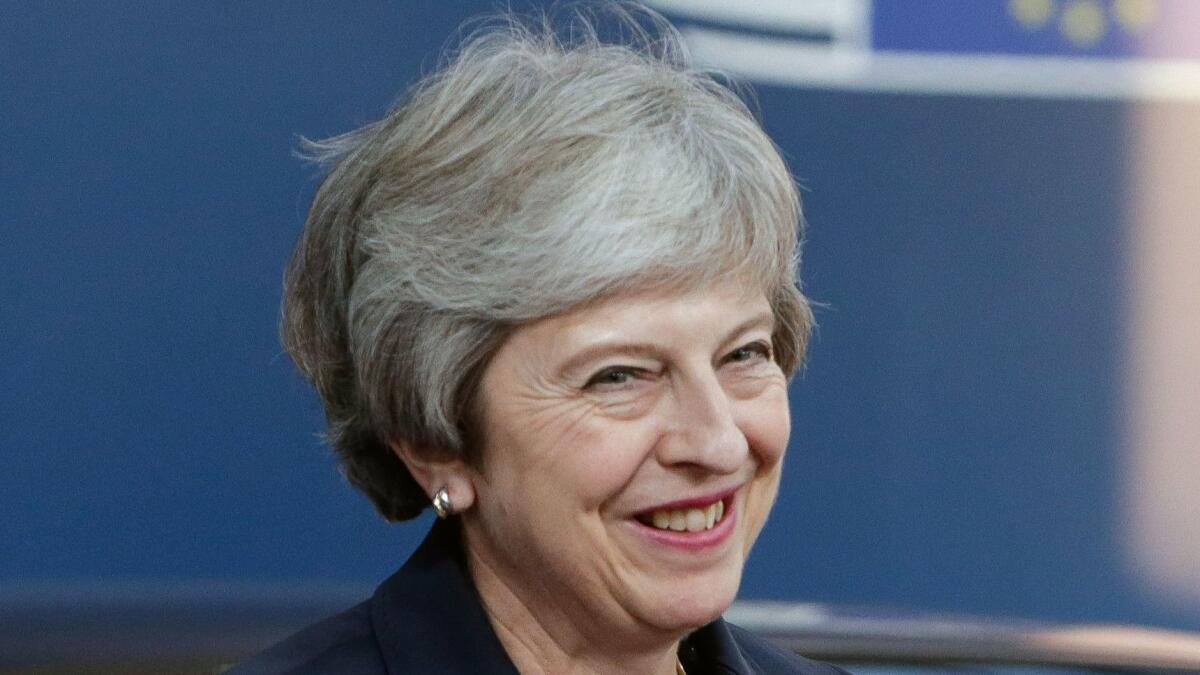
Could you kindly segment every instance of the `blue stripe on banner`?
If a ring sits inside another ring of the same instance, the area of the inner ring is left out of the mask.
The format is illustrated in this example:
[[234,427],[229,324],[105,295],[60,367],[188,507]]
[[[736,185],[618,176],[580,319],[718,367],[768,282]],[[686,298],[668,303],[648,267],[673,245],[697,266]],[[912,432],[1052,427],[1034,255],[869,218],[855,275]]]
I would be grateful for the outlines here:
[[874,0],[872,18],[872,44],[876,50],[973,54],[992,54],[1079,57],[1104,60],[1153,59],[1200,59],[1200,3],[1193,0],[970,0]]

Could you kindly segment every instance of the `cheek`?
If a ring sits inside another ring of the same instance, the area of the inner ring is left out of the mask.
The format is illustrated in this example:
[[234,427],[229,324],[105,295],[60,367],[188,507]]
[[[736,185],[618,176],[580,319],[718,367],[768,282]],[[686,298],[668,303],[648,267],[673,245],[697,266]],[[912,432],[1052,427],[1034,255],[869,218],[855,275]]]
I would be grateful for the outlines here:
[[496,453],[512,453],[506,458],[496,457],[490,464],[491,481],[498,499],[520,494],[522,503],[540,513],[554,513],[556,518],[599,511],[632,481],[653,447],[655,436],[654,428],[644,420],[621,421],[586,414],[560,416],[553,422],[521,415],[514,418],[528,421],[499,435],[505,442],[492,445]]
[[781,387],[755,400],[745,411],[743,428],[752,451],[764,469],[768,469],[778,464],[786,451],[791,429],[790,420],[790,412],[786,388]]
[[575,445],[567,450],[568,455],[554,473],[569,475],[584,508],[590,511],[601,509],[610,499],[618,496],[633,480],[651,452],[656,438],[655,428],[644,420],[619,422],[612,420],[604,420],[577,436]]
[[786,387],[782,387],[777,391],[756,399],[746,412],[744,431],[757,464],[757,471],[744,503],[747,528],[743,545],[743,554],[748,555],[751,548],[767,518],[776,496],[781,475],[782,460],[786,450],[790,431],[790,416]]

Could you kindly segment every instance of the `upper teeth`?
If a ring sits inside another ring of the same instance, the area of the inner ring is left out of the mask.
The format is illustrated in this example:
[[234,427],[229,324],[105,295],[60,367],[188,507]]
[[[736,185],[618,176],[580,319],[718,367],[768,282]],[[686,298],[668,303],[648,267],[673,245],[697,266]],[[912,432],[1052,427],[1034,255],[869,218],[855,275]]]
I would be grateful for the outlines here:
[[650,520],[652,525],[659,529],[667,529],[679,531],[697,532],[712,528],[724,516],[724,505],[722,501],[717,501],[705,508],[671,509],[656,510],[652,514]]

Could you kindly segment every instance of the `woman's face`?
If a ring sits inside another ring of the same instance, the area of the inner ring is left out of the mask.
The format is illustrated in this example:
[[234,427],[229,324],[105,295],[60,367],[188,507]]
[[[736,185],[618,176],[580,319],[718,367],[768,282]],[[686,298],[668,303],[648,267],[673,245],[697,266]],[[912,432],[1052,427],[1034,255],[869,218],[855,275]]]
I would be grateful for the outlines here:
[[484,447],[482,466],[474,479],[477,501],[464,520],[474,568],[484,563],[531,611],[567,619],[611,636],[614,629],[682,632],[711,621],[726,609],[736,596],[744,561],[774,501],[790,425],[785,376],[772,358],[773,315],[762,292],[730,282],[693,293],[652,292],[616,297],[521,327],[499,348],[480,383]]

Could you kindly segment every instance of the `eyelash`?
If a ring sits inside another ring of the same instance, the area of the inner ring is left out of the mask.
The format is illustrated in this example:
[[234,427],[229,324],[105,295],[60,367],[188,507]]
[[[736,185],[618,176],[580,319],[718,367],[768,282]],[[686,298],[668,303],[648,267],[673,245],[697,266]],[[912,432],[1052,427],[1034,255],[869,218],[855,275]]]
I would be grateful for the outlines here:
[[754,353],[769,361],[772,357],[772,349],[770,344],[764,341],[757,341],[738,348],[725,357],[725,361],[736,362],[744,361],[741,359],[733,359],[734,354],[745,351]]
[[[591,389],[597,386],[606,384],[616,386],[627,384],[630,379],[635,379],[647,373],[645,369],[627,366],[611,366],[602,369],[592,376],[585,384],[583,389]],[[748,357],[756,354],[766,360],[770,360],[773,356],[771,345],[763,341],[757,341],[737,348],[724,357],[722,363],[742,363],[749,360],[749,358],[735,358],[735,355],[745,351]],[[622,376],[621,381],[605,381],[605,377]]]
[[[625,366],[614,366],[604,368],[591,377],[584,386],[584,389],[590,389],[596,386],[605,384],[617,386],[623,385],[627,383],[629,379],[634,379],[641,373],[646,372],[642,369]],[[607,381],[604,379],[616,375],[624,376],[626,378],[619,382]]]

